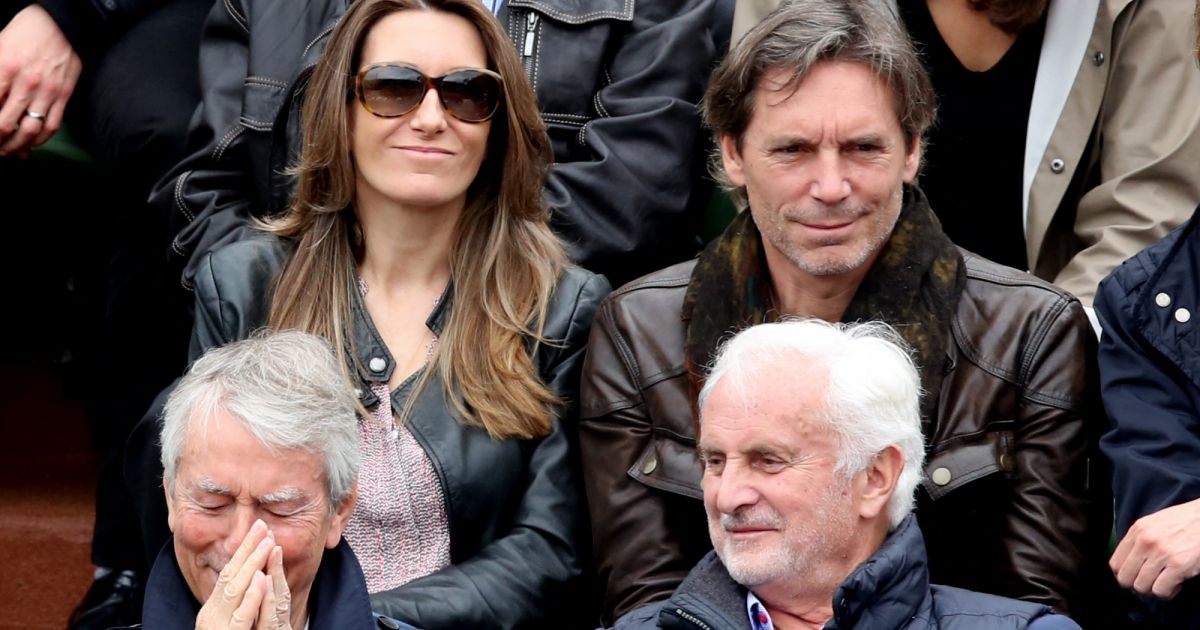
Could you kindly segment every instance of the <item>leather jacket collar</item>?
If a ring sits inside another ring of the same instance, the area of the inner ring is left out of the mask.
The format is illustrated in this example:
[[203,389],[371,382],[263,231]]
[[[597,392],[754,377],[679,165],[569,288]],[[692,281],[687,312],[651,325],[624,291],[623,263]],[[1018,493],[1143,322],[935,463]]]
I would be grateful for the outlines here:
[[573,0],[505,0],[506,6],[530,9],[553,17],[557,20],[569,24],[581,24],[601,19],[612,19],[626,21],[632,20],[636,0],[594,0],[584,3]]
[[[361,387],[358,392],[359,398],[363,406],[369,409],[378,402],[378,398],[371,389],[370,385],[389,382],[395,368],[395,361],[372,320],[358,291],[351,292],[351,334],[354,342],[353,349],[345,348],[348,354],[353,351]],[[453,300],[453,282],[451,281],[447,286],[438,302],[426,320],[426,326],[439,338],[448,322]]]

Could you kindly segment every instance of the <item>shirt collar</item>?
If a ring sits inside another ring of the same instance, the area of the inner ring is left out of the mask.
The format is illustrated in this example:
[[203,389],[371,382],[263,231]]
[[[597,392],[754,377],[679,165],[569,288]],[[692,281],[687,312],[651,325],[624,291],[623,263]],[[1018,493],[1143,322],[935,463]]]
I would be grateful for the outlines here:
[[752,591],[747,590],[746,601],[747,612],[750,622],[750,626],[751,630],[775,630],[770,616],[765,606],[754,594]]

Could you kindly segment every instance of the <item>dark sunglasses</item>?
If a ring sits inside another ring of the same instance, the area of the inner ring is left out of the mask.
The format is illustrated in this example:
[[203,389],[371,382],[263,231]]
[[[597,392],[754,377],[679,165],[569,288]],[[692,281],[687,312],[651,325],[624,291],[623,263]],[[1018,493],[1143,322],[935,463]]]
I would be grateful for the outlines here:
[[363,67],[357,75],[356,94],[363,107],[376,116],[385,117],[398,117],[413,111],[420,105],[429,89],[435,89],[442,106],[449,114],[462,121],[476,123],[490,119],[498,109],[502,96],[502,77],[492,70],[473,68],[456,69],[440,77],[429,77],[413,66],[395,63],[380,63]]

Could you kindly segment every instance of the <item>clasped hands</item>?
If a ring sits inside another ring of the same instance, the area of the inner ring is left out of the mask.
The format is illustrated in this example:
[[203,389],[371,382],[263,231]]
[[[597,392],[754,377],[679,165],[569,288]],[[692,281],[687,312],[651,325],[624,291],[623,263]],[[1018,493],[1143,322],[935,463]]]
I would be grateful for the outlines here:
[[1109,564],[1121,586],[1141,594],[1169,600],[1178,594],[1186,581],[1200,575],[1200,499],[1166,508],[1138,519],[1117,546]]
[[291,630],[291,596],[284,572],[282,547],[276,545],[273,535],[262,520],[256,520],[232,558],[221,571],[212,593],[199,612],[196,619],[196,630]]

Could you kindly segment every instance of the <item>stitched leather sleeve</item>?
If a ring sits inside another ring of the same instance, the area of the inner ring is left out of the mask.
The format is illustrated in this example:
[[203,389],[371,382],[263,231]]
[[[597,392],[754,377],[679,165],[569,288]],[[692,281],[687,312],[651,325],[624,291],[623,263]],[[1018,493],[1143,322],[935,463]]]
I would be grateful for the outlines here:
[[580,130],[581,157],[557,156],[546,187],[546,197],[552,209],[555,229],[570,245],[575,263],[607,276],[614,286],[686,257],[691,251],[681,253],[674,245],[693,228],[686,215],[692,203],[692,190],[702,174],[701,166],[707,140],[696,109],[716,54],[709,28],[715,0],[637,1],[629,31],[616,37],[617,46],[606,66],[610,80],[595,94],[596,117]]
[[[607,624],[635,608],[668,598],[709,546],[702,503],[696,499],[694,441],[676,428],[690,427],[691,415],[682,363],[682,343],[679,307],[684,289],[644,286],[641,290],[625,288],[603,303],[592,331],[581,386],[580,442],[588,502],[592,520],[593,551],[603,596],[602,620]],[[672,482],[682,476],[686,483]],[[635,284],[652,284],[644,279]]]
[[156,211],[169,218],[169,228],[172,240],[167,259],[182,270],[184,287],[192,290],[194,277],[203,256],[223,244],[238,240],[247,233],[255,196],[249,145],[251,133],[240,122],[244,78],[248,75],[250,33],[245,20],[245,9],[239,0],[226,0],[216,4],[205,23],[199,59],[202,100],[193,118],[187,141],[189,155],[171,169],[153,188],[149,202]]
[[1106,422],[1100,402],[1096,361],[1096,338],[1081,304],[1077,300],[1065,298],[1048,310],[1023,359],[1022,398],[1013,431],[1016,480],[1009,498],[1013,505],[1006,514],[1006,557],[1023,582],[1021,598],[1051,605],[1060,612],[1086,619],[1108,574],[1104,564],[1106,545],[1111,528],[1111,495],[1106,467],[1097,447]]

